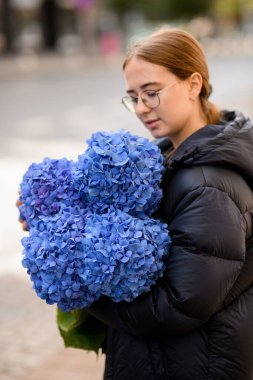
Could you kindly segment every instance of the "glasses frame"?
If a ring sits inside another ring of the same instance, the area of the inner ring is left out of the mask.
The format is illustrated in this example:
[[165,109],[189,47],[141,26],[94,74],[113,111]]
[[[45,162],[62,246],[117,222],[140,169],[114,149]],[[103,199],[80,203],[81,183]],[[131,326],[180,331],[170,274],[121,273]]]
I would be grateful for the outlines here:
[[[160,90],[145,90],[141,91],[139,95],[135,97],[128,95],[124,96],[121,100],[121,102],[127,110],[133,113],[136,113],[136,108],[140,99],[145,106],[150,109],[154,109],[158,107],[159,107],[161,101],[159,96],[164,90],[169,89],[173,87],[177,84],[178,84],[178,81],[174,83],[166,86]],[[147,92],[151,92],[155,94],[156,95],[158,100],[158,104],[156,106],[152,107],[150,105],[146,104],[146,100],[142,98],[142,94],[147,93]],[[134,103],[133,102],[133,98],[136,99],[136,104]]]

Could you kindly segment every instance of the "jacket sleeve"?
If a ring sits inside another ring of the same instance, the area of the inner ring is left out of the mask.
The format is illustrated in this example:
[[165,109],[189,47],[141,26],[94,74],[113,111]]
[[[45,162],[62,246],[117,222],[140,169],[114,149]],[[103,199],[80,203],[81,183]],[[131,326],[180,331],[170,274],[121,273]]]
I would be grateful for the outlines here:
[[245,224],[244,219],[239,209],[232,199],[225,192],[212,187],[203,186],[188,192],[179,202],[172,220],[169,224],[169,228],[172,239],[172,245],[166,259],[166,268],[163,276],[150,291],[141,295],[131,302],[121,302],[117,304],[104,297],[94,303],[88,311],[96,317],[110,326],[138,336],[154,339],[190,332],[203,324],[215,313],[219,310],[223,302],[236,280],[244,263],[245,251]]

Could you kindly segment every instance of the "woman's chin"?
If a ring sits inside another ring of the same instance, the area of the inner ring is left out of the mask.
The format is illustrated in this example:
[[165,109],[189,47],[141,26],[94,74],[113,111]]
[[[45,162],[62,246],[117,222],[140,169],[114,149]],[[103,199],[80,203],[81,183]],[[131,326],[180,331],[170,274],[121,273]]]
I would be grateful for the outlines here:
[[153,128],[155,129],[149,130],[149,131],[154,138],[162,138],[167,136],[167,135],[157,128],[158,129]]

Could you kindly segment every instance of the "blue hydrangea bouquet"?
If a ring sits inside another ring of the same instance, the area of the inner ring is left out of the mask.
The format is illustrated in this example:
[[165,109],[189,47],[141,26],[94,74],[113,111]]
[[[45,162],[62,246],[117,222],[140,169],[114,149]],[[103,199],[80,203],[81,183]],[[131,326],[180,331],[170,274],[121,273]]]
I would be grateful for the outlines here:
[[164,170],[163,157],[157,145],[144,138],[135,136],[123,130],[116,132],[97,132],[87,142],[87,150],[74,161],[64,158],[59,160],[46,158],[40,163],[31,165],[24,175],[20,186],[21,196],[20,216],[26,221],[30,235],[21,240],[24,248],[22,264],[26,268],[38,296],[49,304],[58,304],[58,325],[66,345],[96,350],[104,336],[103,330],[100,325],[93,328],[98,334],[97,338],[89,336],[94,321],[84,310],[101,296],[107,296],[116,302],[132,300],[150,288],[162,274],[164,269],[164,257],[168,252],[170,241],[167,225],[151,217],[161,201],[162,193],[160,186],[161,178]]

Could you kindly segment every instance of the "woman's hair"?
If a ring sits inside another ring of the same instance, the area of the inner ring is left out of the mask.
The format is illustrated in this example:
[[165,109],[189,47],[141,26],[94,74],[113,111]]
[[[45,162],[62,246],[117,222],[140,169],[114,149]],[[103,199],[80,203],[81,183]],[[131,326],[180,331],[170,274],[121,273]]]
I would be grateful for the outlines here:
[[199,96],[202,108],[208,123],[213,124],[217,123],[220,118],[220,113],[216,106],[208,100],[212,90],[209,81],[209,73],[205,57],[202,48],[195,38],[183,30],[163,28],[152,34],[144,40],[136,43],[128,53],[123,64],[123,70],[134,56],[140,58],[148,62],[162,66],[166,68],[175,75],[182,80],[184,80],[189,77],[195,72],[197,72],[202,76],[203,82],[201,91]]

